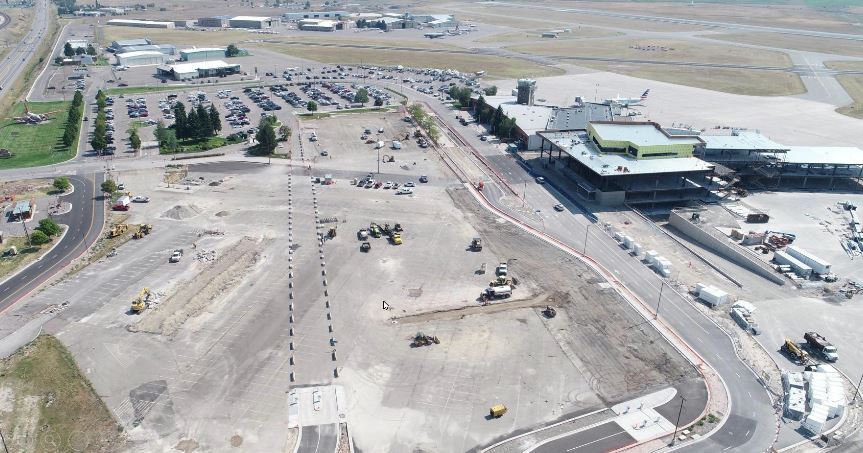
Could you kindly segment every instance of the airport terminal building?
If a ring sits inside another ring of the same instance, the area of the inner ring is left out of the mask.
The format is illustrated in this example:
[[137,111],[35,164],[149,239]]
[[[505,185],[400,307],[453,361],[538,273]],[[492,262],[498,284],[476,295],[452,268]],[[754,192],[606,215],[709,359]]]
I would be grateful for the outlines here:
[[241,66],[238,64],[229,64],[219,59],[214,61],[203,61],[157,66],[157,77],[166,78],[179,81],[210,77],[220,77],[228,75],[237,74],[241,72]]

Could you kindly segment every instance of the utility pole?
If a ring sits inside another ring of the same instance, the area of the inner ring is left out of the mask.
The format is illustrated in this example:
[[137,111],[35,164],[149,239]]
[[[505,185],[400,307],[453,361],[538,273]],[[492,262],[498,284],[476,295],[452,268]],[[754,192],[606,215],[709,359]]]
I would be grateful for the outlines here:
[[679,424],[682,412],[686,399],[681,395],[680,397],[681,399],[681,403],[678,414],[674,432],[673,437],[671,441],[670,446],[674,445],[676,440],[676,436],[679,426]]
[[662,299],[662,292],[664,288],[665,284],[665,280],[662,280],[659,295],[659,297],[656,310],[655,312],[654,319],[655,321],[658,317]]
[[854,396],[852,400],[852,404],[854,404],[859,393],[860,389],[860,385],[863,384],[863,375],[861,375],[861,378],[855,390],[855,392]]
[[26,225],[25,218],[23,214],[19,214],[21,215],[21,223],[23,227],[28,243],[28,247],[32,247],[32,245],[29,233]]
[[377,150],[377,174],[380,174],[380,163],[381,159],[380,154],[380,147],[378,147]]
[[586,227],[585,237],[584,241],[583,254],[587,255],[586,254],[586,250],[588,238],[589,229],[592,225],[593,224],[588,224]]
[[3,446],[5,453],[9,453],[8,449],[5,442],[5,438],[2,433],[2,430],[0,430],[0,441],[2,441]]

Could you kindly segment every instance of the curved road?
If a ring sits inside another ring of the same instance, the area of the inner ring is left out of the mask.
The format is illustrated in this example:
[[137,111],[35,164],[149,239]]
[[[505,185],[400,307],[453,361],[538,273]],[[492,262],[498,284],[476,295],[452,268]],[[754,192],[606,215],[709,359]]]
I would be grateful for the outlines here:
[[0,312],[4,311],[86,251],[98,238],[101,232],[105,216],[102,197],[96,190],[96,185],[102,182],[103,174],[92,174],[87,176],[74,175],[68,177],[75,189],[73,193],[63,196],[63,201],[72,203],[72,209],[68,213],[53,217],[58,223],[67,225],[68,229],[62,239],[51,251],[16,275],[0,284]]

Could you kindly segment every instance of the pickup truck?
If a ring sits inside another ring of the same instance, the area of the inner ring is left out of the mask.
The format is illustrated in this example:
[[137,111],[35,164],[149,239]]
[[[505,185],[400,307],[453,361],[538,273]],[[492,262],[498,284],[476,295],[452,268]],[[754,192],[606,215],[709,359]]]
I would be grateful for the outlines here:
[[175,249],[169,259],[169,262],[174,263],[176,263],[180,261],[183,255],[183,250],[181,249]]

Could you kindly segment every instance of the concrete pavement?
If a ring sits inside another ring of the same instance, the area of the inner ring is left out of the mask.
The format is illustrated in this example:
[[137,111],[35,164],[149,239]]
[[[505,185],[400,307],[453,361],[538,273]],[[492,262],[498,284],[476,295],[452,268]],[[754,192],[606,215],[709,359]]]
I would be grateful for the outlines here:
[[0,100],[7,94],[7,88],[21,75],[23,70],[27,67],[27,63],[33,56],[48,32],[48,26],[49,0],[36,0],[36,12],[31,29],[28,33],[0,62],[0,85],[3,89],[0,92]]

